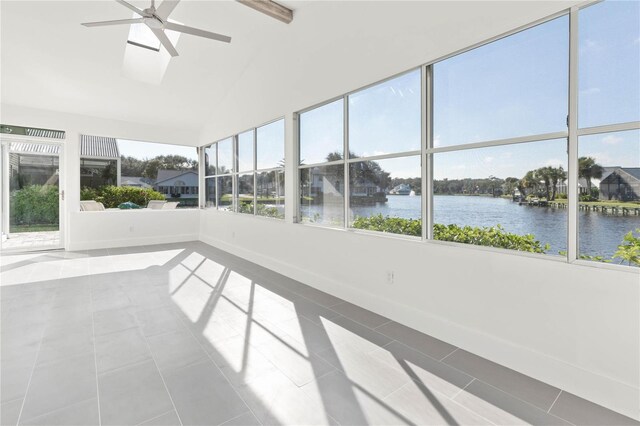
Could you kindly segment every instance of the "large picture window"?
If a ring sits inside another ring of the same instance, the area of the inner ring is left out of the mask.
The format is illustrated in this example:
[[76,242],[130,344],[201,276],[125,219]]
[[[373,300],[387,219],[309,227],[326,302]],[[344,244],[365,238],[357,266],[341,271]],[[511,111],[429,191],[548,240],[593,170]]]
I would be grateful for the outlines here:
[[80,171],[81,201],[95,201],[102,204],[107,209],[152,207],[156,209],[196,208],[198,204],[199,185],[198,180],[198,160],[197,149],[193,147],[82,135],[80,153]]
[[298,113],[298,222],[324,226],[401,234],[427,239],[564,257],[569,261],[585,260],[640,266],[640,93],[640,5],[636,2],[604,1],[567,12],[495,40]]

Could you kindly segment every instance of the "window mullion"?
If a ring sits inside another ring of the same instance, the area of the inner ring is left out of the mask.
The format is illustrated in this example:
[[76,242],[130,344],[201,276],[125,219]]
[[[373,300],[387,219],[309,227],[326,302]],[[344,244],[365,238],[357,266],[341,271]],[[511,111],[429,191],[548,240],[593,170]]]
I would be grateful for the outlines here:
[[567,261],[572,262],[578,258],[578,56],[579,52],[578,39],[578,15],[579,9],[576,7],[572,7],[570,12],[569,31],[569,94],[568,141],[568,215],[567,238]]
[[346,230],[349,226],[349,211],[350,199],[349,176],[349,162],[346,160],[350,157],[349,150],[349,107],[348,109],[349,98],[345,94],[343,102],[343,163],[344,173],[343,184],[344,220],[343,225]]

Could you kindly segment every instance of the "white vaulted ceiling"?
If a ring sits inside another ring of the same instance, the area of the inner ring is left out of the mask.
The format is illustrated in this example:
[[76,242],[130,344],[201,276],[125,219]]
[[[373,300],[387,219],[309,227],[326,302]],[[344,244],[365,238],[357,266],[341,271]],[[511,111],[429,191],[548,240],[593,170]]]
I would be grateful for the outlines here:
[[[281,3],[294,10],[294,20],[289,26],[234,1],[181,1],[170,18],[188,25],[232,36],[231,45],[182,34],[177,45],[180,56],[172,59],[160,84],[147,84],[126,77],[123,73],[123,61],[129,26],[86,28],[80,22],[130,18],[132,12],[113,1],[3,1],[1,5],[1,100],[3,105],[14,105],[200,131],[208,138],[220,137],[373,82],[569,7],[576,2],[538,1],[489,2],[313,1],[285,1]],[[132,1],[139,8],[149,7],[150,1]]]

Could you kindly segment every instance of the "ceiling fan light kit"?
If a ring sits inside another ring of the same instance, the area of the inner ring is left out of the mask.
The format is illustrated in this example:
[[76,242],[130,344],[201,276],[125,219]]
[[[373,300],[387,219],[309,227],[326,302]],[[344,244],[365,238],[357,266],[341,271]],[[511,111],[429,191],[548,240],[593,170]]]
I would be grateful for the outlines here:
[[180,0],[164,0],[156,10],[155,5],[155,1],[152,0],[149,8],[142,10],[123,0],[115,0],[120,4],[135,12],[140,18],[127,19],[84,23],[82,25],[88,27],[94,27],[118,25],[145,24],[153,33],[162,45],[172,57],[179,56],[177,51],[167,36],[164,30],[169,30],[197,36],[227,43],[231,43],[231,38],[227,36],[183,25],[168,21],[168,18],[178,4]]

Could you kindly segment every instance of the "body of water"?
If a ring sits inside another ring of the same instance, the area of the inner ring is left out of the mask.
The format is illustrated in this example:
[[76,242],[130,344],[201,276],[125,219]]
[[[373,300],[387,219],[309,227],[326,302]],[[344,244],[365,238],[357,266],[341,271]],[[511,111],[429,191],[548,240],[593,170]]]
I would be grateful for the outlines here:
[[[434,223],[464,225],[485,227],[500,224],[508,232],[519,234],[533,234],[541,243],[550,245],[549,253],[554,254],[567,249],[567,209],[557,209],[549,207],[520,206],[509,199],[473,196],[453,196],[435,195],[434,200]],[[640,227],[640,216],[629,215],[627,216],[609,215],[588,211],[579,211],[579,231],[580,253],[594,255],[612,256],[626,233]],[[374,206],[358,206],[351,209],[353,215],[367,217],[379,213],[385,216],[420,219],[421,215],[421,196],[410,196],[388,195],[388,203],[381,203]],[[330,210],[334,210],[340,218],[340,208],[331,209],[326,206],[303,206],[303,215],[320,214],[326,220]]]

